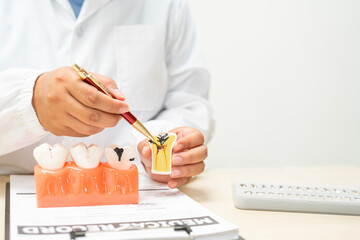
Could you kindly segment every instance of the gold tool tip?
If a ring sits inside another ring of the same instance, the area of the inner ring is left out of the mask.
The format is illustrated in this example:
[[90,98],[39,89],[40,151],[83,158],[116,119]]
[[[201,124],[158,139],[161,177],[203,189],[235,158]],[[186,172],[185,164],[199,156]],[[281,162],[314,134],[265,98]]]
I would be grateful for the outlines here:
[[82,70],[81,69],[77,64],[73,64],[72,67],[74,70],[78,72]]
[[155,138],[152,136],[150,136],[150,140],[155,143],[156,143]]
[[73,64],[72,67],[77,73],[78,74],[80,78],[84,80],[86,77],[87,79],[88,72],[84,69],[80,67],[76,64]]

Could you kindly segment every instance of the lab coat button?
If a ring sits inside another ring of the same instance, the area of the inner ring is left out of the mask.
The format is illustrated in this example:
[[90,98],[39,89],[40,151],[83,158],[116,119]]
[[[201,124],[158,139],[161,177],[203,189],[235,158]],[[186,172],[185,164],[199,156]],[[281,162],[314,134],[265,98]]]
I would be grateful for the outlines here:
[[83,31],[82,27],[77,27],[75,30],[76,35],[80,37],[81,36],[83,35]]

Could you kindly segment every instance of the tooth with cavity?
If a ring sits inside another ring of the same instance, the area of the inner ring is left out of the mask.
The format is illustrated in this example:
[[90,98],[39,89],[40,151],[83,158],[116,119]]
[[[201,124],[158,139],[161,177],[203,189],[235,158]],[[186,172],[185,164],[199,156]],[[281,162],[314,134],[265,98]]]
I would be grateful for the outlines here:
[[135,151],[129,146],[120,147],[120,146],[113,144],[105,149],[105,154],[108,164],[112,167],[116,169],[123,170],[128,170],[131,166],[132,165],[134,160],[135,160]]
[[33,151],[33,155],[35,159],[40,166],[42,168],[46,170],[54,170],[61,169],[64,165],[66,161],[68,155],[68,151],[64,145],[58,143],[53,146],[54,147],[46,143],[44,143],[34,149]]
[[81,142],[76,144],[71,148],[70,153],[73,160],[75,162],[78,167],[85,169],[91,169],[95,168],[99,165],[101,157],[102,157],[103,151],[100,147],[94,144],[92,144],[87,147],[84,143]]

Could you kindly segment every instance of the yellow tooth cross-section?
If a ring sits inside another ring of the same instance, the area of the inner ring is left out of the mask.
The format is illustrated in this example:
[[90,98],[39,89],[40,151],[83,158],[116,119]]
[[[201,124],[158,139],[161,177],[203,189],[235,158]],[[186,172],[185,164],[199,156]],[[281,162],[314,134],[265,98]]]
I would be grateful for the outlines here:
[[172,149],[174,144],[176,140],[176,135],[171,133],[164,133],[166,134],[161,134],[157,137],[155,137],[155,139],[156,143],[152,142],[150,142],[150,144],[152,152],[152,173],[159,174],[170,174],[171,172],[171,161]]

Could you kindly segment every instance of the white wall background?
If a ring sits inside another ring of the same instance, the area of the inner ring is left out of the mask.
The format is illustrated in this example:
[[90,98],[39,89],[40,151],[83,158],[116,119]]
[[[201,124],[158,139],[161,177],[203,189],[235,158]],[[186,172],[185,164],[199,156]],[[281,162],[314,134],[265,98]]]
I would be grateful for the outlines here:
[[265,167],[317,165],[360,165],[360,0],[257,0],[189,0],[212,75],[212,86],[210,98],[217,118],[216,134],[209,146],[208,167]]

